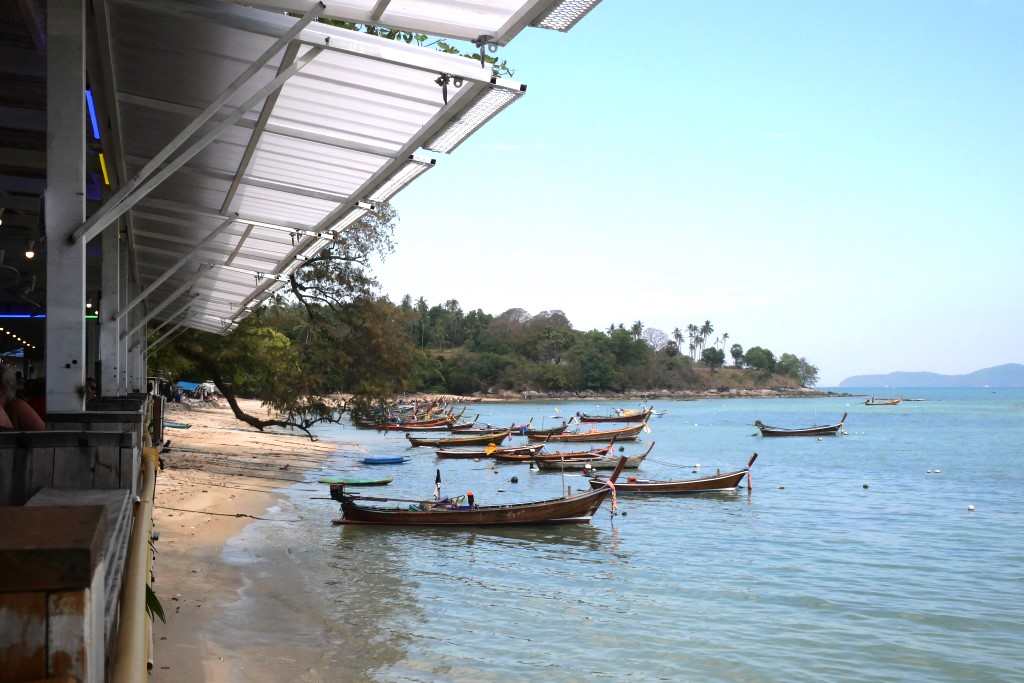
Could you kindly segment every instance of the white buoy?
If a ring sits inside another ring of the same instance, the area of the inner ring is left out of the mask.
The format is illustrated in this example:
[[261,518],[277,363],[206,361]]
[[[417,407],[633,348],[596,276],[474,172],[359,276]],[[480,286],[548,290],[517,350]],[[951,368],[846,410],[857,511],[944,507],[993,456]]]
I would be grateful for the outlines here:
[[818,437],[817,440],[818,441],[820,442],[824,440],[823,439],[822,437]]
[[943,473],[941,469],[936,469],[935,468],[934,473],[939,474]]
[[845,436],[845,435],[849,435],[849,432],[845,430],[844,430],[840,433]]
[[694,468],[699,469],[701,466],[702,465],[698,463],[693,465]]
[[968,505],[967,510],[972,512],[976,509],[974,505]]

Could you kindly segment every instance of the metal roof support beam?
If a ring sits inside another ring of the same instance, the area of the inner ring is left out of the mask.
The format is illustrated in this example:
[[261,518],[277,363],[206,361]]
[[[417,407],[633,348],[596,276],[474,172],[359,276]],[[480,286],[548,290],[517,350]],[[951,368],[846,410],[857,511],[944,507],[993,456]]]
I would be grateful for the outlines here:
[[48,411],[79,411],[84,409],[86,358],[85,298],[86,256],[84,243],[69,244],[65,238],[68,232],[85,219],[85,132],[86,128],[85,83],[85,0],[48,0],[47,109],[47,185],[45,195],[45,226],[48,244],[46,252],[46,398]]
[[154,333],[158,332],[169,323],[183,314],[188,311],[194,302],[192,297],[181,306],[174,311],[174,313],[168,316],[158,325],[153,330]]
[[[212,102],[141,169],[132,179],[125,182],[92,217],[72,233],[71,238],[87,242],[114,219],[130,207],[122,208],[130,198],[136,195],[136,190],[151,184],[150,189],[157,184],[146,180],[201,128],[217,114],[231,98],[247,85],[252,78],[311,22],[323,12],[324,5],[321,1],[312,7],[251,64]],[[224,120],[233,123],[300,69],[287,69],[271,82],[272,87],[264,87]],[[208,134],[199,139],[206,141],[201,145],[194,144],[173,161],[170,165],[174,170],[200,151],[222,131],[223,121],[213,129],[217,132],[212,137]],[[319,54],[319,47],[314,47],[303,56],[311,58]],[[169,175],[166,168],[152,177],[162,179]],[[174,165],[183,158],[180,164]]]
[[234,261],[243,247],[244,244],[250,235],[253,229],[253,225],[247,225],[246,229],[240,237],[234,249],[226,260],[224,265],[231,265]]
[[148,353],[155,353],[159,346],[165,342],[169,342],[178,336],[187,329],[184,326],[188,319],[187,318],[182,320],[152,343],[149,346]]
[[[145,325],[171,303],[178,299],[181,295],[191,288],[199,277],[202,271],[202,267],[187,281],[181,285],[158,305],[148,312],[129,330],[122,333],[122,337],[129,337],[145,327]],[[196,294],[190,294],[190,298],[195,298]]]
[[[223,213],[229,211],[240,183],[248,168],[257,146],[279,96],[281,87],[271,93],[265,101],[237,168],[235,175],[222,203],[220,210]],[[285,69],[293,63],[299,48],[299,42],[290,42],[286,48],[278,70],[278,76]]]
[[197,244],[187,253],[166,270],[115,314],[111,318],[119,323],[129,311],[144,300],[168,279],[189,262],[205,246],[234,223],[235,218],[228,218],[219,225],[201,241]]
[[390,0],[377,0],[377,1],[371,11],[370,16],[371,22],[379,22],[382,16],[387,9],[390,2]]

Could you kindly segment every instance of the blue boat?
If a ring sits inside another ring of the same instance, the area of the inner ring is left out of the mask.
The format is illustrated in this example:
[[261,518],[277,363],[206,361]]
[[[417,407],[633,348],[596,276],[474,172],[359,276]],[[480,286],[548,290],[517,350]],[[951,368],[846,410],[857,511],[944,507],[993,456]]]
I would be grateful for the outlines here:
[[410,459],[405,456],[370,456],[362,459],[362,463],[368,465],[402,464]]

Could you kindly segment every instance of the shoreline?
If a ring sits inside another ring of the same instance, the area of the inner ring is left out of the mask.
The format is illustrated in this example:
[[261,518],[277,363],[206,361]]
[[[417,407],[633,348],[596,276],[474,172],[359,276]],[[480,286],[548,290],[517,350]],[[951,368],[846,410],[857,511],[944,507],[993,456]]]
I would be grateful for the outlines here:
[[685,401],[713,399],[762,398],[849,398],[866,395],[846,392],[824,391],[805,388],[746,388],[671,390],[615,392],[543,392],[531,390],[519,391],[505,390],[487,394],[460,395],[437,393],[417,393],[403,395],[402,401],[432,401],[437,400],[453,403],[497,404],[502,403],[602,401],[622,401],[631,402],[657,400]]
[[[154,660],[151,681],[204,681],[303,680],[309,667],[299,661],[272,655],[267,649],[233,642],[239,635],[223,627],[227,612],[256,600],[272,604],[289,586],[260,584],[266,580],[245,563],[231,562],[225,555],[235,543],[255,520],[297,523],[297,514],[288,501],[285,490],[308,481],[308,473],[318,471],[330,455],[346,445],[327,441],[312,442],[305,435],[256,430],[236,420],[228,408],[202,406],[189,409],[180,404],[168,404],[168,418],[192,424],[191,429],[166,429],[165,438],[172,445],[161,454],[165,467],[157,476],[153,529],[157,532],[154,589],[165,613],[166,624],[156,620],[153,627]],[[262,410],[257,401],[241,401],[251,414]],[[273,619],[254,626],[274,626]],[[262,585],[254,597],[250,587]],[[266,604],[253,606],[258,610],[269,609]]]

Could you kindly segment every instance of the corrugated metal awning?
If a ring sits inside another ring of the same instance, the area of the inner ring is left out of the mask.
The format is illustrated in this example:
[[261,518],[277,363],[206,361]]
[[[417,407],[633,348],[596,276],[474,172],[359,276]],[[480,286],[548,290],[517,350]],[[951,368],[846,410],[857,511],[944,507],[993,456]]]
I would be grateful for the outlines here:
[[[312,22],[298,26],[296,17],[225,3],[161,0],[118,0],[108,3],[109,48],[123,187],[75,235],[88,239],[108,221],[127,213],[131,220],[135,252],[149,317],[220,333],[243,317],[293,270],[378,202],[386,201],[435,162],[421,150],[449,153],[484,123],[523,94],[525,85],[492,77],[490,70],[464,57]],[[179,147],[168,154],[167,148],[198,116],[205,116]],[[412,4],[395,2],[396,9]]]

